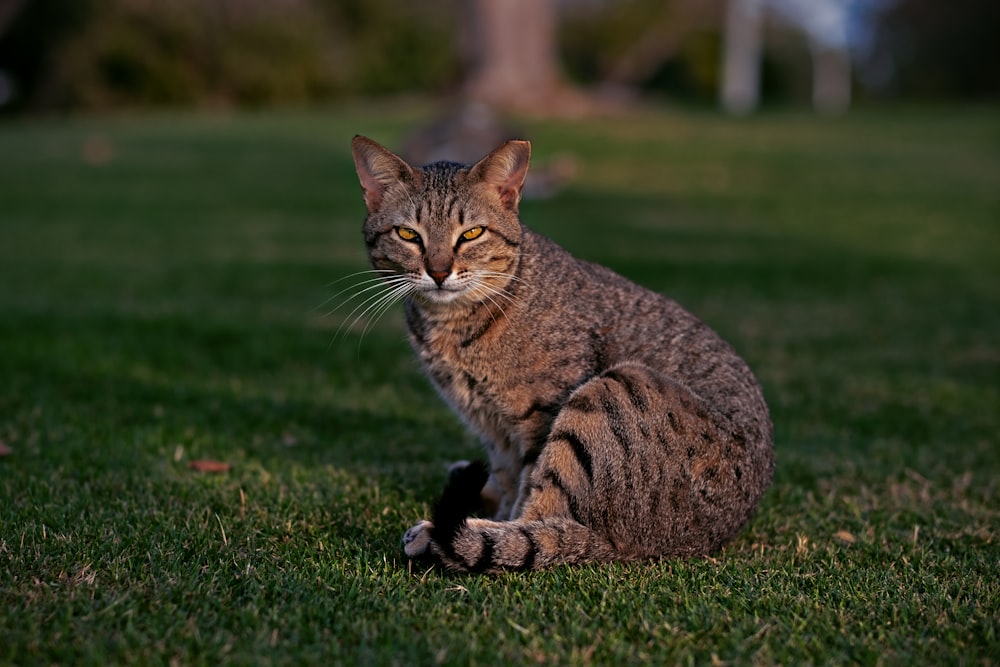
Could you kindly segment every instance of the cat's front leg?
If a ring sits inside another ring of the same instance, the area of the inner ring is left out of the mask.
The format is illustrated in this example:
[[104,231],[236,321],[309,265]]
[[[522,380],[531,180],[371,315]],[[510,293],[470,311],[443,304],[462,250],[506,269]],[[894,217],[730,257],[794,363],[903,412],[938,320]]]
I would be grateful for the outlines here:
[[[520,494],[521,481],[524,477],[521,471],[515,471],[506,459],[493,455],[491,459],[491,469],[487,480],[480,492],[480,505],[476,508],[485,516],[492,516],[495,521],[506,521],[517,516],[518,501]],[[449,466],[449,483],[471,464],[467,461],[457,461]]]
[[525,503],[530,492],[531,485],[530,482],[531,472],[537,467],[533,464],[528,464],[521,469],[517,492],[514,503],[511,510],[510,517],[513,520],[521,517]]
[[[491,484],[492,477],[489,477],[480,491],[479,500],[479,504],[469,509],[488,515],[494,514],[499,506],[500,500],[499,493],[495,485]],[[461,460],[453,463],[449,466],[448,473],[448,483],[450,484],[463,474],[473,462],[465,460]]]
[[486,485],[489,473],[486,464],[480,460],[473,462],[457,462],[449,468],[448,481],[442,494],[435,503],[433,510],[434,522],[422,520],[405,532],[402,538],[402,545],[405,554],[411,559],[435,558],[434,546],[435,541],[450,540],[458,526],[464,523],[469,513],[477,508],[481,495],[481,490]]
[[[505,498],[503,490],[504,484],[504,476],[502,472],[499,477],[491,472],[486,482],[480,492],[480,504],[476,509],[486,516],[491,516],[498,520],[504,520],[510,516],[511,507],[514,501],[512,498]],[[449,466],[449,481],[462,474],[465,469],[470,465],[469,461],[462,460],[455,462]],[[502,507],[504,516],[500,516]]]
[[[517,505],[519,484],[517,475],[507,468],[494,468],[491,472],[488,480],[481,494],[487,514],[492,514],[494,521],[506,521],[516,517],[515,510]],[[492,512],[488,508],[492,505]]]

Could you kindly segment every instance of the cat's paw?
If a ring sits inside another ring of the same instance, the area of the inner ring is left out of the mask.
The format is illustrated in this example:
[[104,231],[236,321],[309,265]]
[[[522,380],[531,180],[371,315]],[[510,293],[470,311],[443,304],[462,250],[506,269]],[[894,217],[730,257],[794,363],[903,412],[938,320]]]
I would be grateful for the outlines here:
[[406,531],[402,538],[402,544],[404,552],[409,558],[418,558],[429,554],[431,539],[431,529],[434,525],[429,521],[423,520]]

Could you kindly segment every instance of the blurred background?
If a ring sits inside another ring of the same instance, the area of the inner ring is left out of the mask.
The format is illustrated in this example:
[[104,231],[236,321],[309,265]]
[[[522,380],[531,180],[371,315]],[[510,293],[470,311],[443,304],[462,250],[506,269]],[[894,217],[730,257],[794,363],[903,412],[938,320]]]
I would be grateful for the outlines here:
[[924,101],[996,99],[1000,93],[1000,4],[994,0],[527,0],[426,0],[410,3],[381,0],[0,0],[0,113],[7,115],[78,111],[94,112],[158,108],[252,108],[325,104],[352,98],[417,93],[488,104],[502,111],[573,116],[634,104],[637,100],[663,98],[679,104],[721,106],[733,113],[746,113],[762,105],[812,106],[823,113],[842,113],[852,104],[888,100]]
[[[1000,0],[0,0],[0,664],[324,664],[592,662],[596,664],[765,663],[1000,664],[1000,223]],[[760,377],[776,428],[777,476],[752,525],[720,562],[610,569],[596,577],[506,578],[455,593],[453,578],[408,578],[399,556],[399,532],[427,513],[453,459],[481,457],[481,448],[428,386],[407,343],[402,309],[368,283],[362,229],[365,211],[349,147],[355,133],[369,135],[415,162],[477,159],[512,132],[534,142],[523,221],[572,252],[677,300],[732,343]],[[197,477],[188,465],[204,459],[233,465],[228,474]]]

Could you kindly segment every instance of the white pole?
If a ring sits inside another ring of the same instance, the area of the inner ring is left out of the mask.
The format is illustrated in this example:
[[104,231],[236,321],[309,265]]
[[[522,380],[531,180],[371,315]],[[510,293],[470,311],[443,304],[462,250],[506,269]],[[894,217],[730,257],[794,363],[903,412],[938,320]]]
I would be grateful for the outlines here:
[[760,98],[760,69],[763,16],[763,0],[729,0],[727,6],[723,39],[724,43],[721,101],[723,108],[730,113],[742,115],[751,112],[758,106]]

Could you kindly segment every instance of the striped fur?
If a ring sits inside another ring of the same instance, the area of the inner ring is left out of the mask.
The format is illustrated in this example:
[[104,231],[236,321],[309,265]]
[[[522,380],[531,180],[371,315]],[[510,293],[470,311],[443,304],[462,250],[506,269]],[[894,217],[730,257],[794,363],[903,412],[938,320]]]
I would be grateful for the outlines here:
[[558,564],[702,555],[715,551],[732,538],[750,517],[773,474],[772,426],[760,387],[744,361],[717,335],[673,301],[634,284],[606,268],[575,259],[556,244],[521,225],[517,209],[530,154],[528,142],[509,141],[471,167],[444,162],[416,169],[370,139],[355,137],[354,158],[368,209],[364,233],[373,268],[406,292],[405,309],[411,343],[436,390],[483,440],[489,464],[456,465],[430,520],[418,523],[403,536],[405,555],[458,571],[481,572],[542,568]]

